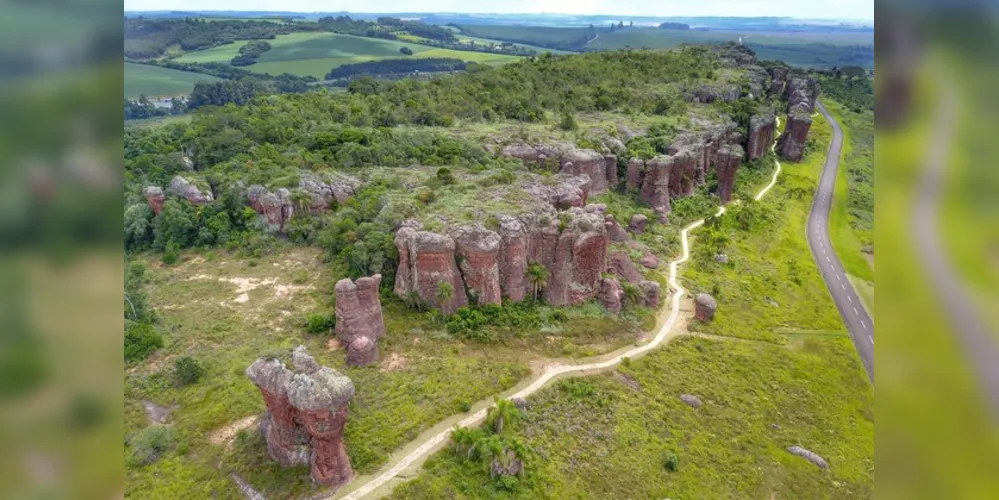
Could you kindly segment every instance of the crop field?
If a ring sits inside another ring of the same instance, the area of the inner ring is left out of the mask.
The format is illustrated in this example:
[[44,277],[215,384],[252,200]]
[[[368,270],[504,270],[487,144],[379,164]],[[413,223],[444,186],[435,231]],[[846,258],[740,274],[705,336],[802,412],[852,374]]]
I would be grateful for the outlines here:
[[[273,49],[260,56],[258,63],[245,68],[254,72],[275,74],[288,73],[301,76],[309,75],[321,78],[333,68],[345,64],[405,57],[398,50],[403,47],[409,47],[416,57],[425,58],[446,57],[487,64],[504,64],[521,58],[514,56],[433,48],[411,43],[328,33],[295,33],[282,35],[269,42]],[[200,51],[189,52],[176,60],[180,62],[227,62],[237,55],[241,42]]]
[[560,27],[519,26],[501,25],[478,25],[472,26],[466,25],[461,27],[464,35],[489,39],[522,43],[530,45],[545,46],[570,44],[579,39],[586,36],[589,32],[588,28]]
[[218,78],[208,75],[146,65],[124,62],[124,96],[128,98],[136,98],[141,95],[156,96],[186,94],[190,93],[196,83],[203,81],[218,81]]

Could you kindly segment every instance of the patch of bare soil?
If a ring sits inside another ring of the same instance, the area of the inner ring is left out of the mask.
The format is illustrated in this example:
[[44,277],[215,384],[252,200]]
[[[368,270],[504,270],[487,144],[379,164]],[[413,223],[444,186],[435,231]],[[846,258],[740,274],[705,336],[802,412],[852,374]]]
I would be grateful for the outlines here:
[[259,416],[253,415],[242,419],[214,431],[209,436],[209,440],[213,445],[222,446],[220,445],[230,446],[238,432],[249,428],[259,421]]
[[389,357],[382,362],[379,370],[382,372],[388,372],[401,370],[406,368],[407,362],[406,358],[397,353],[392,353]]
[[147,414],[147,415],[152,423],[164,424],[167,423],[172,408],[160,406],[148,400],[142,400],[141,403]]

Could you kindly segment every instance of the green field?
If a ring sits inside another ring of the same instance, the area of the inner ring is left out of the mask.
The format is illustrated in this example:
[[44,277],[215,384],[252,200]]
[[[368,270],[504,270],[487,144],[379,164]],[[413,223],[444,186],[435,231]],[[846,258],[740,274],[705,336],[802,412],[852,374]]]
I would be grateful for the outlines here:
[[208,75],[146,65],[124,62],[124,97],[129,98],[136,98],[141,95],[152,96],[165,96],[191,93],[196,82],[205,81],[211,82],[220,80],[218,78]]
[[590,32],[589,28],[563,27],[548,27],[505,25],[464,25],[460,27],[464,35],[494,40],[507,41],[545,47],[571,45],[576,41],[587,36]]
[[[327,33],[294,33],[280,36],[269,42],[273,49],[261,55],[258,63],[245,68],[255,72],[275,75],[283,73],[321,78],[333,68],[345,64],[405,57],[398,50],[403,47],[409,47],[414,53],[413,57],[426,58],[447,57],[487,64],[503,64],[521,59],[515,56],[434,48],[405,42]],[[242,43],[236,43],[188,53],[177,59],[178,62],[227,62],[237,55]]]

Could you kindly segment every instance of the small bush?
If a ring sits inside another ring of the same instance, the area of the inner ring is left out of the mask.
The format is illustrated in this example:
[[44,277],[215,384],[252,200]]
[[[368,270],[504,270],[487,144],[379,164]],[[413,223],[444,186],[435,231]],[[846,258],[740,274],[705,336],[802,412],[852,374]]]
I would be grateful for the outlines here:
[[154,351],[163,346],[163,339],[153,328],[149,323],[141,322],[131,323],[127,326],[124,338],[124,355],[125,361],[130,363],[142,360],[146,358]]
[[187,386],[195,383],[204,375],[204,369],[194,358],[188,357],[183,357],[175,361],[174,377],[177,383],[182,386]]
[[456,402],[456,406],[459,412],[465,413],[471,410],[472,406],[471,402],[465,399],[463,399]]
[[576,378],[563,380],[558,386],[561,391],[566,393],[575,398],[585,398],[594,395],[595,391],[595,387],[587,380]]
[[446,168],[441,168],[437,170],[436,175],[437,179],[444,185],[450,185],[455,183],[456,179],[450,169]]
[[306,326],[307,332],[313,334],[328,333],[335,327],[335,315],[331,314],[317,313],[312,313],[307,317]]
[[561,120],[559,124],[559,128],[566,131],[574,131],[578,129],[578,125],[571,113],[566,112],[562,116]]
[[294,274],[291,281],[295,284],[305,284],[308,280],[308,272],[304,269],[298,269]]
[[153,464],[174,446],[174,438],[172,429],[168,426],[156,425],[155,424],[141,430],[130,439],[131,451],[128,460],[131,466],[143,466]]
[[679,466],[678,457],[675,453],[671,452],[667,452],[665,459],[663,464],[665,469],[670,472],[676,472]]
[[179,245],[172,241],[167,244],[161,259],[164,264],[169,265],[173,265],[178,261],[179,257],[179,252],[180,250]]
[[498,477],[497,484],[500,489],[513,492],[517,486],[519,481],[516,476],[504,476],[506,475]]

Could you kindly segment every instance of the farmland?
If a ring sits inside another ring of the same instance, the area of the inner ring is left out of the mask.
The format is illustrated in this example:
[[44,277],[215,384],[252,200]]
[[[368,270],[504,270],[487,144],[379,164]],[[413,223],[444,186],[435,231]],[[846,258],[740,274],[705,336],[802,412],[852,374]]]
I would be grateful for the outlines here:
[[[288,73],[301,76],[311,75],[321,78],[331,69],[344,64],[403,57],[399,49],[407,46],[413,53],[413,57],[426,58],[447,57],[487,64],[503,64],[520,59],[514,56],[433,48],[411,43],[328,33],[294,33],[287,35],[282,35],[270,41],[272,49],[260,56],[258,63],[246,68],[254,72],[275,74]],[[227,62],[238,54],[240,44],[231,44],[200,51],[188,53],[177,59],[178,62]]]
[[190,93],[196,83],[202,81],[216,81],[220,79],[209,75],[187,72],[153,66],[124,62],[124,96],[128,98],[136,98],[141,95],[152,96],[185,94]]

